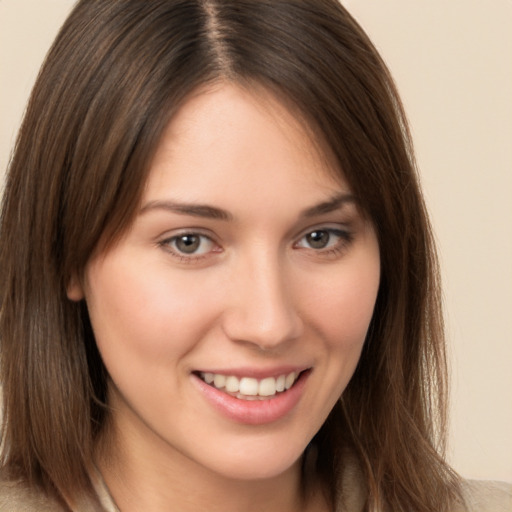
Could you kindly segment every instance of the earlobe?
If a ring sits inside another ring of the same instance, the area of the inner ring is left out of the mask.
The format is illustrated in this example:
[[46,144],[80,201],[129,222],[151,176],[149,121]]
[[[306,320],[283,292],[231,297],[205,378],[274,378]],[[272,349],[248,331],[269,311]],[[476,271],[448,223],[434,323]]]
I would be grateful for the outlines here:
[[77,302],[84,299],[84,295],[83,288],[81,281],[76,274],[70,277],[66,290],[66,293],[69,300]]

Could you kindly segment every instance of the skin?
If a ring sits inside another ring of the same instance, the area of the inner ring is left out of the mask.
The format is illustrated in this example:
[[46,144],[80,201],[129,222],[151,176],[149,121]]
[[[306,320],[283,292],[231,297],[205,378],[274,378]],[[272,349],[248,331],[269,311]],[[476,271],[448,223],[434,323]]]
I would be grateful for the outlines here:
[[[306,500],[301,493],[300,467],[303,451],[322,424],[355,371],[374,308],[380,277],[379,249],[373,228],[362,216],[341,173],[335,178],[328,158],[294,114],[265,90],[249,90],[222,82],[194,94],[176,114],[165,131],[153,161],[138,216],[118,244],[90,259],[82,281],[74,280],[67,291],[71,300],[86,300],[99,349],[110,376],[109,403],[112,409],[109,425],[98,451],[98,465],[113,496],[122,512],[174,510],[271,511],[328,510],[319,493]],[[263,371],[289,366],[311,369],[296,405],[278,420],[256,426],[232,420],[210,404],[198,385],[197,371],[240,368]],[[222,210],[224,218],[208,216],[213,210],[176,210],[174,204],[205,205]],[[201,236],[195,253],[183,253],[183,234]],[[328,211],[314,211],[315,205],[329,203]]]

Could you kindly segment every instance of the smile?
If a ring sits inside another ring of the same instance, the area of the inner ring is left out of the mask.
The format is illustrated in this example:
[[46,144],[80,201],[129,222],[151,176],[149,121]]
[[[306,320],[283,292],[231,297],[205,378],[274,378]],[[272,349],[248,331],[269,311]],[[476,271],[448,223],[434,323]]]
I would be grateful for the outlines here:
[[204,382],[217,389],[243,400],[264,400],[286,391],[292,387],[298,379],[301,374],[297,372],[293,372],[275,377],[267,377],[262,379],[258,379],[250,377],[243,377],[239,378],[235,376],[204,372],[200,372],[199,376]]
[[241,369],[237,371],[223,370],[219,373],[201,370],[191,373],[195,377],[193,381],[202,395],[223,417],[241,424],[254,425],[261,425],[284,419],[296,408],[300,401],[312,371],[311,367],[281,369],[273,374],[263,374],[254,369],[246,371]]

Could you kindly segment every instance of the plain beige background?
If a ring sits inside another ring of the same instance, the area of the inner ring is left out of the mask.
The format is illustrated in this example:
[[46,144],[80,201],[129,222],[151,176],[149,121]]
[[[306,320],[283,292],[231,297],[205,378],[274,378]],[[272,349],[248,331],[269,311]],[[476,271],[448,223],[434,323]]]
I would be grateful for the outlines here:
[[[512,0],[345,0],[345,4],[367,31],[389,65],[396,80],[410,118],[423,183],[438,239],[443,269],[446,308],[453,380],[450,460],[465,477],[512,480],[512,57]],[[28,95],[44,55],[73,2],[69,0],[0,0],[0,181],[3,174]]]

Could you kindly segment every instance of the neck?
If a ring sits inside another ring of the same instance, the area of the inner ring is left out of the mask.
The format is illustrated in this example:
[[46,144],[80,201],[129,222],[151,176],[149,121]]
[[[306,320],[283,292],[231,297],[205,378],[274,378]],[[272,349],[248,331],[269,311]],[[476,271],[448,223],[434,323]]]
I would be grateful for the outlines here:
[[148,512],[160,512],[172,509],[178,512],[196,512],[200,510],[207,510],[213,512],[254,512],[264,510],[268,512],[314,512],[327,510],[321,492],[304,492],[301,467],[302,461],[298,461],[284,472],[276,476],[254,480],[236,479],[218,474],[192,460],[185,455],[171,448],[160,437],[153,440],[153,446],[130,439],[132,432],[120,436],[119,429],[111,426],[99,442],[97,453],[98,466],[113,499],[121,512],[133,512],[141,510]]

